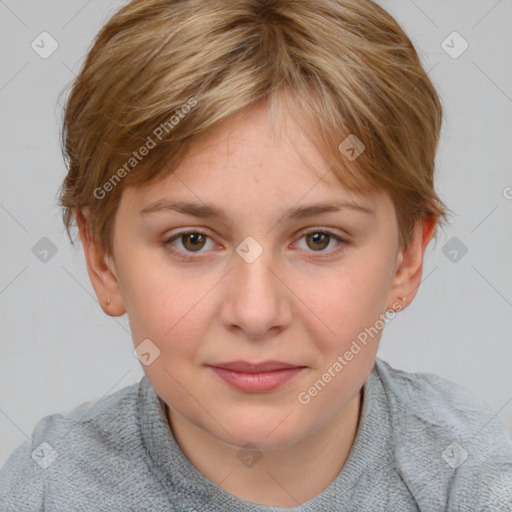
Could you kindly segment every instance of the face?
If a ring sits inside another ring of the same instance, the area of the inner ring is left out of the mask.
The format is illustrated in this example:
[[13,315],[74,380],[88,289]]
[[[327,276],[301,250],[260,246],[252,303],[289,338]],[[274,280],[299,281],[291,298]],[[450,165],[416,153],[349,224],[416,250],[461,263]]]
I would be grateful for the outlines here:
[[[306,438],[336,418],[357,394],[373,367],[385,313],[394,296],[392,286],[400,259],[397,222],[392,201],[383,191],[365,197],[350,193],[340,184],[298,126],[291,123],[274,138],[264,106],[254,108],[198,143],[178,171],[145,189],[126,188],[115,219],[111,268],[117,279],[120,300],[129,317],[135,345],[150,339],[150,354],[160,353],[151,364],[142,366],[149,381],[174,414],[231,446],[242,446],[249,442],[265,450],[285,447]],[[363,343],[365,329],[381,327]]]

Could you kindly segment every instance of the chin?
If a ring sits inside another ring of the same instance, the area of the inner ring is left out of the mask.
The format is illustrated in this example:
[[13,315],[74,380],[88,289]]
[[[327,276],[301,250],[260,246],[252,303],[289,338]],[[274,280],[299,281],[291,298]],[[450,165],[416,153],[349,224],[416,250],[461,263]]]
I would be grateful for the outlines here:
[[297,418],[292,418],[295,414],[287,412],[284,415],[281,411],[279,414],[271,413],[265,414],[261,413],[243,414],[219,422],[225,427],[226,431],[215,424],[215,430],[210,432],[227,444],[237,448],[243,448],[249,443],[261,450],[274,450],[283,449],[294,444],[304,438],[307,434],[307,427],[303,422],[297,423]]

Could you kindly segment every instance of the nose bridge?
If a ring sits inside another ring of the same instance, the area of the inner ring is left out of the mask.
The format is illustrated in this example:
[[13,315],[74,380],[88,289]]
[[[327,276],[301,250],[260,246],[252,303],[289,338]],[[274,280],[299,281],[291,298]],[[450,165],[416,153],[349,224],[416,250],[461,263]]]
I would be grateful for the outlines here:
[[[235,266],[234,278],[236,279],[238,299],[248,303],[259,300],[259,299],[273,302],[277,299],[276,294],[280,293],[278,283],[274,274],[277,272],[274,256],[271,249],[262,245],[252,237],[248,237],[237,247],[236,251],[239,258]],[[266,304],[260,304],[260,308],[264,308]]]
[[225,321],[232,325],[237,325],[245,331],[247,335],[252,337],[263,336],[269,329],[286,324],[289,320],[289,306],[287,300],[286,288],[276,276],[280,273],[273,253],[270,248],[266,248],[252,237],[247,237],[237,246],[234,267],[230,275],[233,284],[230,302],[223,317]]

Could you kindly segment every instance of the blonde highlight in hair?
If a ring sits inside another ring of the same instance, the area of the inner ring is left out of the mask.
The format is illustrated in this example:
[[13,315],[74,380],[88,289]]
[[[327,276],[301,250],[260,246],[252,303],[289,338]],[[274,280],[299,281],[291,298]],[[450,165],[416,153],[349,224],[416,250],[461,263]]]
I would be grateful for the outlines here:
[[[72,88],[65,109],[61,143],[69,171],[61,187],[60,202],[68,235],[79,211],[88,208],[90,229],[105,252],[111,251],[113,221],[124,187],[151,184],[178,168],[194,141],[261,101],[267,102],[271,120],[279,113],[310,120],[308,135],[315,141],[330,169],[347,189],[362,193],[383,188],[390,196],[396,209],[401,247],[407,246],[419,219],[429,218],[442,225],[449,211],[434,191],[434,163],[442,121],[442,107],[437,92],[421,64],[415,48],[400,26],[386,11],[370,0],[181,0],[134,0],[117,12],[100,31]],[[125,164],[160,126],[170,127],[169,119],[189,102],[193,97],[197,104],[158,140],[147,156],[131,168]],[[337,147],[352,133],[366,146],[353,165],[348,165]],[[98,199],[96,191],[111,179],[108,194]],[[124,167],[123,178],[112,182],[113,174]]]

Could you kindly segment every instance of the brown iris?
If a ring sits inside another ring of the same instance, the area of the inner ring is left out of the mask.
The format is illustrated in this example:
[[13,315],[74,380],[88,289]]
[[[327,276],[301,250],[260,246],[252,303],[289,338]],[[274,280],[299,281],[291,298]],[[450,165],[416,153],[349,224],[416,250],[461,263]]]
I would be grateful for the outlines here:
[[[330,239],[330,235],[320,232],[316,232],[305,235],[309,247],[313,249],[325,249],[328,245]],[[311,239],[313,243],[313,246],[310,245],[309,242]]]
[[187,250],[194,251],[199,250],[203,248],[206,241],[206,236],[200,233],[191,233],[189,234],[185,234],[181,236],[183,245]]

